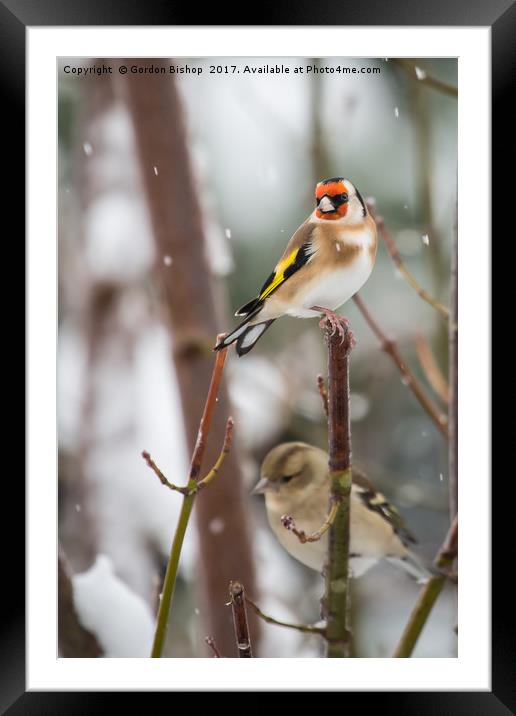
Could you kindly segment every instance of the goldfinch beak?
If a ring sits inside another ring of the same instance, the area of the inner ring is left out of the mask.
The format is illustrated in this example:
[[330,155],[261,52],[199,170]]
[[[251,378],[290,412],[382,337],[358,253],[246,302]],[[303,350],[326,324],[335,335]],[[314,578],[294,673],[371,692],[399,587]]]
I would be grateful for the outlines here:
[[254,487],[251,492],[252,495],[261,494],[262,494],[267,490],[269,486],[269,482],[267,478],[263,477],[258,482]]
[[323,196],[319,202],[318,207],[319,210],[323,213],[328,213],[333,212],[335,211],[335,207],[331,201],[328,196]]

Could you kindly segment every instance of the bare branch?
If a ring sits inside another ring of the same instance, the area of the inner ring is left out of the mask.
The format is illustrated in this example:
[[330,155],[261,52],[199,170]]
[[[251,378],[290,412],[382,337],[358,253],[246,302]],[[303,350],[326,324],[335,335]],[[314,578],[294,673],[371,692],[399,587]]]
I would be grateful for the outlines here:
[[227,420],[224,440],[221,452],[215,464],[206,476],[197,483],[197,490],[200,490],[209,484],[220,470],[224,461],[230,450],[233,436],[234,420],[230,416]]
[[141,454],[146,463],[151,468],[158,478],[163,485],[174,491],[176,491],[184,495],[192,494],[188,488],[184,487],[180,487],[170,483],[152,458],[148,451],[144,450]]
[[395,65],[399,67],[415,81],[435,90],[452,97],[457,98],[458,96],[458,91],[457,87],[442,81],[427,74],[426,71],[421,70],[418,72],[418,68],[416,64],[406,59],[392,58],[390,61]]
[[449,388],[446,380],[440,369],[429,345],[426,339],[421,335],[416,335],[415,340],[416,346],[416,350],[420,364],[428,381],[435,392],[444,403],[448,404],[449,400]]
[[353,299],[368,324],[379,340],[382,348],[392,359],[398,368],[402,376],[402,382],[410,388],[422,406],[431,418],[443,436],[448,440],[448,419],[439,409],[428,395],[422,385],[403,359],[394,340],[388,338],[372,315],[359,294],[355,294]]
[[336,502],[332,502],[329,512],[320,528],[314,532],[307,535],[305,531],[297,529],[294,518],[289,515],[285,515],[281,516],[281,522],[283,526],[286,529],[296,535],[301,543],[314,542],[319,541],[321,538],[333,524],[339,509],[340,503]]
[[226,428],[223,446],[220,454],[215,464],[206,476],[192,487],[183,487],[177,486],[169,482],[147,451],[142,451],[142,456],[148,465],[155,473],[158,477],[161,483],[170,489],[178,492],[186,496],[194,494],[198,492],[209,484],[220,470],[225,459],[229,453],[232,441],[234,423],[233,418],[229,417],[226,423]]
[[251,600],[246,596],[245,598],[246,602],[262,620],[268,623],[306,633],[319,635],[325,637],[325,628],[303,624],[295,624],[282,621],[274,618],[266,614]]
[[422,299],[438,311],[443,318],[448,319],[450,310],[429,294],[426,290],[421,287],[419,283],[413,275],[408,269],[402,259],[395,242],[390,232],[387,228],[383,217],[376,214],[373,202],[367,202],[368,208],[376,223],[378,230],[395,265],[400,273],[406,281]]
[[349,355],[355,341],[346,321],[342,320],[343,340],[338,332],[332,332],[331,322],[327,320],[325,332],[328,349],[328,421],[329,471],[331,480],[330,499],[333,505],[337,507],[337,513],[329,530],[327,561],[324,568],[325,586],[325,593],[322,604],[322,612],[326,620],[327,656],[331,658],[349,657],[351,636],[348,625],[349,577],[349,552],[350,498],[352,478],[351,459],[351,438],[349,408]]
[[230,597],[230,602],[232,610],[235,634],[237,644],[238,654],[240,658],[252,658],[252,651],[245,603],[246,603],[244,588],[240,582],[231,582],[229,587]]
[[457,203],[456,201],[453,231],[450,285],[450,305],[451,311],[448,332],[449,356],[449,382],[450,386],[449,407],[449,426],[450,440],[449,463],[449,484],[450,518],[454,517],[458,508],[458,228]]

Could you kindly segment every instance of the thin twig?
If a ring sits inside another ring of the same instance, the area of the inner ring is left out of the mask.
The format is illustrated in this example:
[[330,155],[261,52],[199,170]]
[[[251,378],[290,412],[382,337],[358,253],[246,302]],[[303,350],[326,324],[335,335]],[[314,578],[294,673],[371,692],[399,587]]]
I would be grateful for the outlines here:
[[423,70],[417,71],[417,65],[405,59],[393,58],[390,61],[401,69],[415,81],[420,83],[430,88],[452,97],[458,98],[458,91],[457,87],[442,81],[428,74]]
[[441,412],[429,396],[420,382],[405,362],[400,353],[395,342],[387,337],[364,303],[358,293],[352,298],[368,324],[381,343],[381,347],[392,359],[397,366],[402,376],[402,382],[410,388],[419,401],[422,406],[429,415],[443,436],[448,440],[448,420],[445,414]]
[[252,654],[251,643],[247,618],[245,593],[243,585],[239,582],[231,582],[229,589],[233,618],[235,634],[237,644],[238,654],[240,658],[252,658]]
[[317,374],[317,384],[323,405],[323,407],[326,417],[328,416],[328,395],[324,378],[321,374]]
[[348,624],[349,604],[349,550],[350,498],[352,478],[351,457],[351,440],[349,406],[349,354],[354,344],[354,339],[346,321],[342,322],[344,333],[343,339],[336,333],[331,332],[330,322],[327,321],[325,331],[328,348],[328,420],[329,472],[331,480],[330,498],[333,504],[338,506],[338,511],[329,532],[327,559],[324,569],[325,585],[325,593],[322,604],[322,612],[326,620],[327,657],[336,658],[349,657],[351,637]]
[[319,635],[325,637],[325,628],[312,625],[288,623],[274,618],[266,614],[251,600],[246,596],[245,598],[246,602],[262,620],[268,623],[306,633]]
[[176,491],[184,495],[191,494],[191,491],[186,487],[181,487],[170,483],[153,459],[148,451],[144,450],[141,454],[147,465],[151,468],[158,478],[163,485],[174,491]]
[[214,639],[210,636],[206,636],[205,638],[205,642],[212,651],[213,653],[213,658],[222,658],[222,656],[216,644]]
[[[156,630],[151,654],[151,658],[161,658],[166,634],[169,613],[171,607],[183,541],[196,494],[197,483],[214,410],[219,387],[227,354],[227,349],[222,349],[216,353],[214,366],[202,417],[201,417],[197,439],[192,456],[187,487],[188,493],[183,495],[183,501],[166,571],[162,594],[158,611]],[[217,336],[218,341],[225,336]],[[228,431],[228,426],[226,430],[226,438]]]
[[299,530],[296,526],[294,518],[289,515],[285,515],[281,516],[281,522],[283,527],[294,534],[302,544],[309,542],[315,542],[320,540],[321,538],[333,524],[339,509],[340,503],[336,502],[332,502],[329,512],[320,528],[311,534],[306,534],[305,530]]
[[158,477],[161,483],[170,489],[178,492],[186,496],[194,494],[198,492],[209,484],[220,470],[225,459],[230,450],[233,434],[234,423],[233,418],[229,417],[226,423],[225,435],[222,450],[215,464],[203,479],[198,481],[192,488],[177,486],[169,482],[165,476],[155,463],[148,451],[143,451],[142,456],[148,465],[155,473]]
[[233,418],[229,417],[226,422],[225,435],[222,450],[215,464],[205,477],[197,483],[197,491],[201,490],[209,484],[217,474],[230,450],[233,436],[233,432],[234,422]]
[[418,359],[427,379],[434,391],[444,403],[448,404],[449,400],[449,389],[448,384],[438,365],[430,346],[425,338],[421,335],[416,335],[415,340]]
[[448,333],[449,355],[449,378],[450,388],[449,411],[449,429],[450,439],[449,462],[449,485],[450,519],[454,516],[458,508],[458,229],[457,202],[456,200],[453,232],[450,282],[450,304],[451,312]]
[[380,215],[376,215],[374,208],[374,204],[368,201],[368,206],[369,210],[376,222],[378,230],[395,265],[400,273],[406,281],[422,299],[434,308],[443,318],[448,319],[449,315],[449,309],[428,293],[419,283],[406,266],[402,259],[395,242],[390,232],[386,226],[384,218]]
[[432,609],[448,578],[446,570],[450,568],[456,558],[458,549],[458,515],[456,515],[443,544],[440,549],[435,560],[436,567],[443,573],[430,578],[421,591],[415,606],[393,655],[396,658],[407,658],[411,656],[420,635],[427,621]]

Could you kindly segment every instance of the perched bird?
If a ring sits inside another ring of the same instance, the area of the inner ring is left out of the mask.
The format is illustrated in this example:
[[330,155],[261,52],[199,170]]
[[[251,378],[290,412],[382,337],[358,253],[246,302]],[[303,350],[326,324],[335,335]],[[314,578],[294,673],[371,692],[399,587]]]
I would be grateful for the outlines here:
[[235,342],[238,355],[248,353],[261,336],[276,319],[284,315],[306,318],[322,315],[329,319],[334,330],[343,331],[335,310],[354,295],[368,279],[374,264],[377,246],[376,226],[361,195],[352,182],[341,177],[320,180],[315,189],[316,206],[314,211],[292,236],[283,254],[257,296],[239,309],[235,315],[245,317],[241,324],[214,347],[218,350]]
[[[267,454],[261,468],[261,478],[253,490],[253,494],[264,494],[268,519],[271,527],[282,546],[295,558],[310,568],[322,572],[326,557],[328,540],[326,532],[319,541],[301,543],[295,534],[284,527],[282,518],[287,515],[293,518],[298,529],[311,533],[316,532],[322,525],[329,511],[330,480],[328,465],[328,456],[323,450],[301,442],[291,442],[278,445]],[[416,543],[415,539],[405,526],[400,515],[381,493],[377,492],[365,476],[353,467],[350,514],[350,569],[352,576],[359,577],[382,558],[405,569],[410,575],[419,581],[425,581],[432,575],[419,558],[408,548],[409,543]]]

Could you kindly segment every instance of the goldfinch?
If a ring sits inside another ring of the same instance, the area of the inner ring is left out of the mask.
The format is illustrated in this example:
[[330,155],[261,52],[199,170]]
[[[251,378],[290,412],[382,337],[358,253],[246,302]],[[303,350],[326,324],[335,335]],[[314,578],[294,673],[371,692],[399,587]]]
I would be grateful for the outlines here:
[[[323,450],[301,442],[291,442],[278,445],[267,454],[261,467],[261,478],[253,490],[253,494],[264,494],[269,524],[281,544],[293,557],[314,570],[322,573],[327,553],[328,536],[326,532],[319,541],[301,543],[295,534],[285,528],[282,519],[286,515],[293,517],[297,528],[309,533],[316,532],[322,525],[328,513],[329,506],[330,480],[328,466],[328,456]],[[397,510],[378,492],[361,472],[353,468],[350,510],[350,574],[355,577],[361,576],[379,560],[383,558],[401,567],[420,582],[426,581],[431,574],[407,545],[417,542],[405,526]]]
[[315,191],[316,205],[314,211],[292,236],[283,254],[257,296],[239,309],[235,315],[245,319],[228,335],[215,346],[216,351],[235,342],[238,356],[246,354],[274,321],[284,315],[306,318],[322,315],[329,319],[334,330],[343,331],[335,310],[352,297],[368,279],[375,261],[377,246],[376,226],[361,195],[350,180],[339,177],[319,181]]

